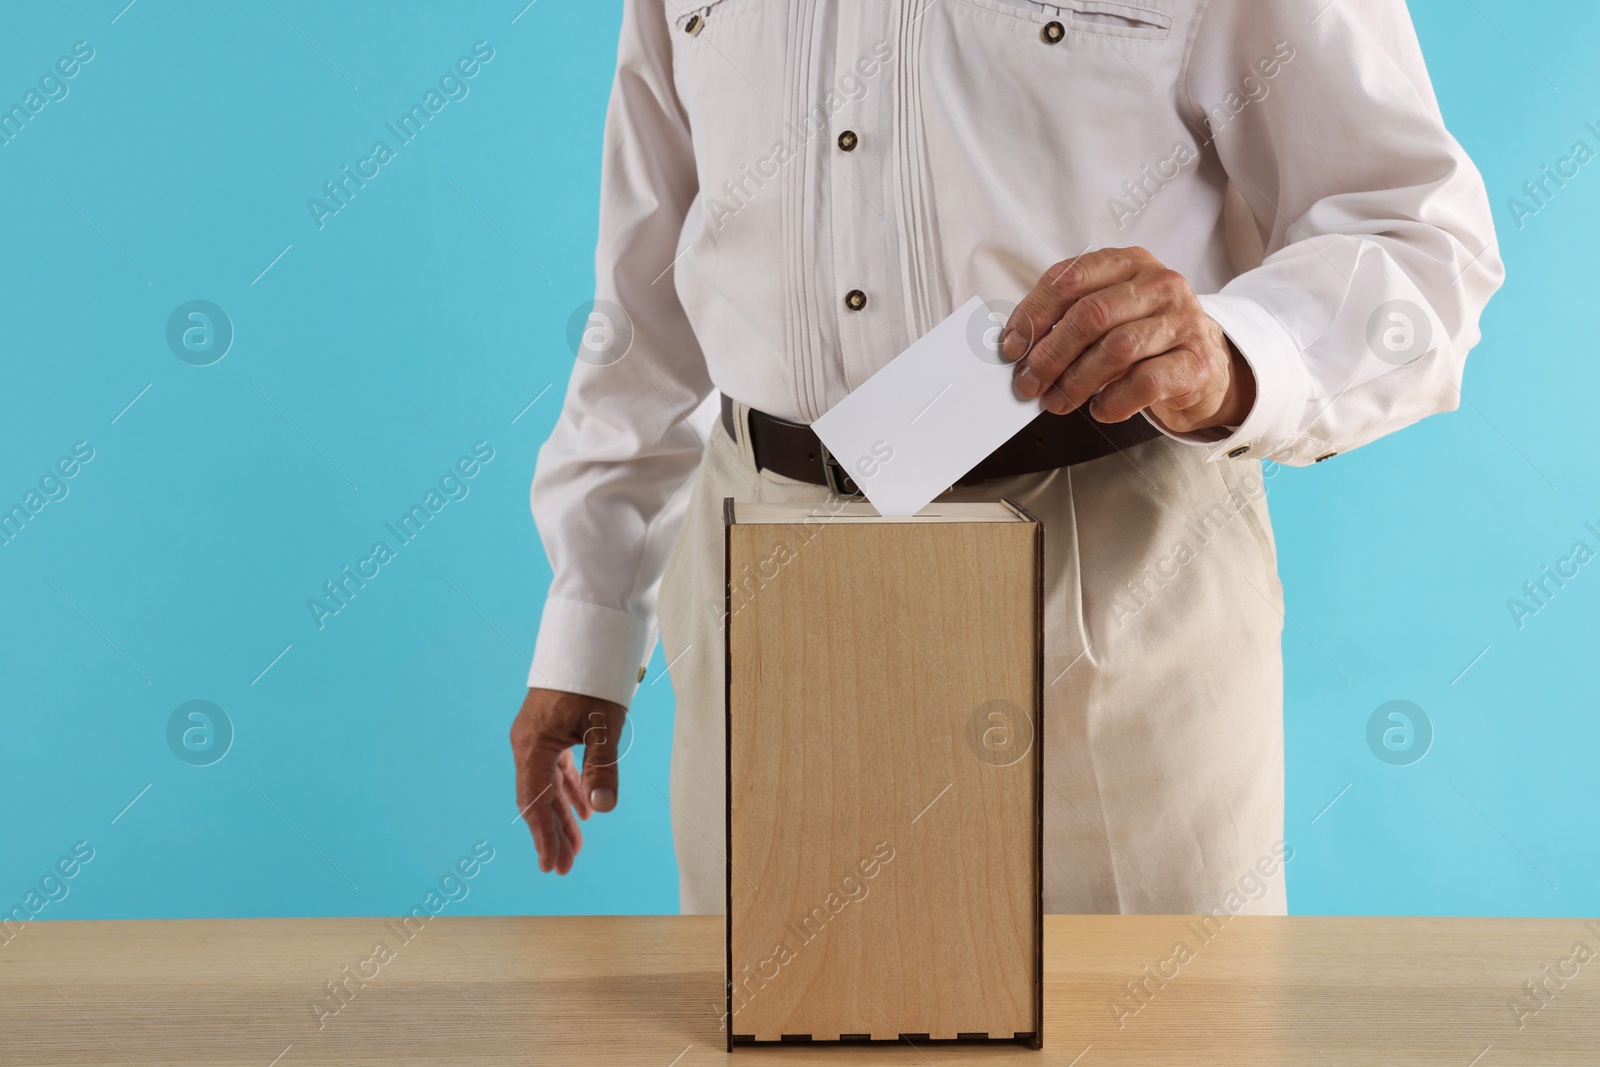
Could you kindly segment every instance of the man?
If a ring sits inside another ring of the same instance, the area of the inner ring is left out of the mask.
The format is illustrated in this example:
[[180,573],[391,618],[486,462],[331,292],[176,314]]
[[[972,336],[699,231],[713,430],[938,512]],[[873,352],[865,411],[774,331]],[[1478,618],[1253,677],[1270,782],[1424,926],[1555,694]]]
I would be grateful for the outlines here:
[[[569,871],[582,841],[577,820],[617,804],[617,739],[659,627],[678,698],[671,789],[683,911],[718,912],[724,899],[721,498],[825,503],[854,488],[809,435],[807,425],[971,296],[1014,301],[1001,340],[1022,397],[1040,397],[1047,412],[944,499],[1016,498],[1046,527],[1045,906],[1050,912],[1202,912],[1217,908],[1251,870],[1283,853],[1282,600],[1259,463],[1318,463],[1458,403],[1458,385],[1482,308],[1503,278],[1481,177],[1443,125],[1404,0],[866,0],[712,0],[679,9],[661,0],[627,0],[605,136],[595,314],[533,484],[532,507],[554,570],[525,702],[512,730],[519,794],[544,870]],[[717,388],[722,414],[704,445],[686,419]],[[1281,914],[1287,906],[1281,876],[1247,910]],[[581,777],[568,749],[588,742]]]

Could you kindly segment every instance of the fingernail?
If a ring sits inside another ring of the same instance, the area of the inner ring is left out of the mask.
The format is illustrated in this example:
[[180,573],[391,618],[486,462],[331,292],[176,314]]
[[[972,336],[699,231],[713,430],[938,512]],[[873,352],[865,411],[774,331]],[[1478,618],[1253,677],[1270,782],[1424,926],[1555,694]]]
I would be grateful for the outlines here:
[[616,801],[616,795],[614,790],[605,788],[594,788],[590,794],[590,804],[596,811],[609,812],[614,808]]
[[1042,385],[1038,377],[1030,366],[1024,365],[1017,373],[1015,377],[1015,383],[1017,390],[1022,397],[1031,399],[1038,396],[1042,390]]
[[1002,333],[1001,342],[1001,351],[1008,360],[1014,362],[1022,357],[1026,351],[1026,345],[1020,332],[1009,325]]

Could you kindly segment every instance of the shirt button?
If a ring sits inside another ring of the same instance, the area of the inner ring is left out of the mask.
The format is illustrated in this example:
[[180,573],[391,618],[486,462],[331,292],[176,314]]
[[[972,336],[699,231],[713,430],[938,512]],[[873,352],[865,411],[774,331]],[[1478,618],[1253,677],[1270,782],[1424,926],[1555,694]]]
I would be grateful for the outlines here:
[[840,149],[846,152],[852,151],[858,145],[859,141],[858,135],[854,131],[846,130],[839,135],[837,142]]
[[1236,447],[1227,453],[1227,457],[1231,459],[1239,458],[1247,454],[1250,450],[1251,446],[1247,444]]
[[1314,462],[1319,463],[1332,458],[1336,456],[1339,452],[1335,451],[1330,451],[1315,458]]
[[703,27],[704,21],[703,16],[696,14],[690,17],[684,26],[684,31],[690,35],[697,35]]
[[1041,37],[1044,42],[1052,45],[1058,43],[1064,38],[1065,30],[1063,24],[1058,21],[1051,21],[1044,26],[1041,31]]
[[853,289],[847,293],[844,299],[845,304],[848,309],[854,311],[862,310],[865,306],[867,302],[866,294],[862,291],[858,289]]

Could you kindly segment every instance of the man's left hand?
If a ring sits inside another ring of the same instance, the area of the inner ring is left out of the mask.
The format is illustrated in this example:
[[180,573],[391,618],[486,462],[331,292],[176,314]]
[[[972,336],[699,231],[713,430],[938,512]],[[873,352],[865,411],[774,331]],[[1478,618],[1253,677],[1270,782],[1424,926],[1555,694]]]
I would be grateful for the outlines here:
[[1002,353],[1016,364],[1015,387],[1022,398],[1041,398],[1045,409],[1062,415],[1089,403],[1089,413],[1099,422],[1118,423],[1147,408],[1169,431],[1188,432],[1242,424],[1255,402],[1254,374],[1217,323],[1207,315],[1186,279],[1140,247],[1096,250],[1051,267],[1013,313],[1002,336]]

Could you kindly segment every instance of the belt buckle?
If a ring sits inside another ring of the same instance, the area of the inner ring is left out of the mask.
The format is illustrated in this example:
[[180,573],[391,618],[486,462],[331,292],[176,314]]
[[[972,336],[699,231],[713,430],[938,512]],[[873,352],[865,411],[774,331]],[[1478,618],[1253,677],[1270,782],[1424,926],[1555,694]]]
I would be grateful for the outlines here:
[[[835,496],[864,496],[857,485],[827,447],[819,438],[818,443],[821,452],[825,485]],[[849,490],[844,489],[841,480],[855,488]]]

